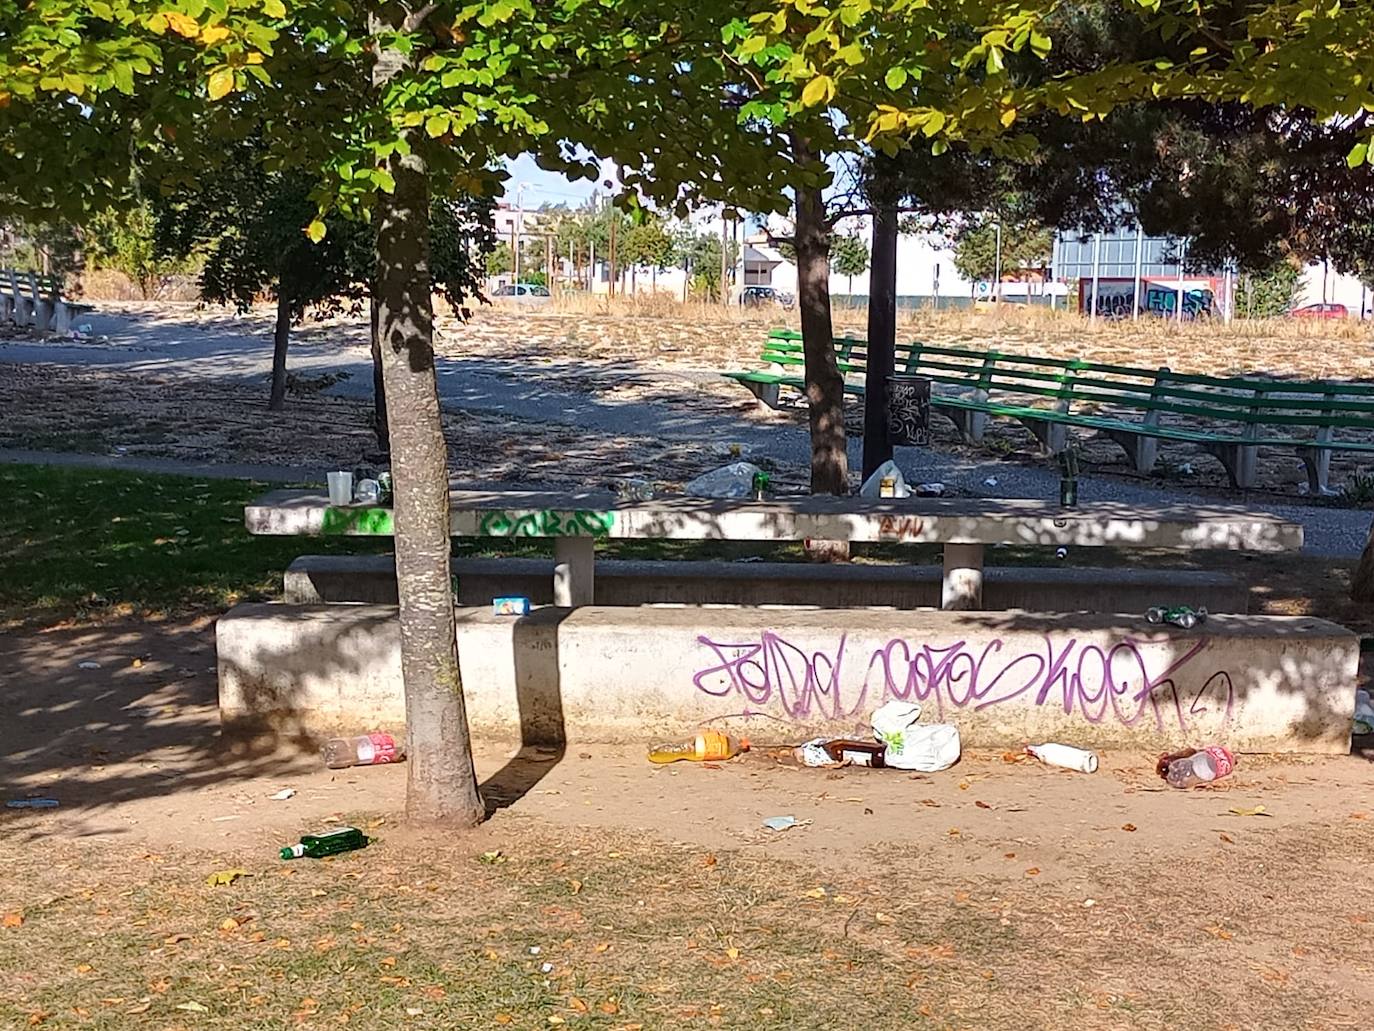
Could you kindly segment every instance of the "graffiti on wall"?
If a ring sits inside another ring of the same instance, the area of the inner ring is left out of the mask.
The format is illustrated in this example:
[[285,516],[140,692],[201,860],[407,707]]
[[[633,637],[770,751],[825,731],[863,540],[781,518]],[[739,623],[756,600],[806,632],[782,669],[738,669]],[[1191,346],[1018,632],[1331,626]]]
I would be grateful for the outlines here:
[[482,513],[479,524],[479,535],[494,537],[605,537],[615,526],[615,513],[582,510],[570,511],[545,510],[528,512],[512,512],[495,510]]
[[1229,720],[1235,701],[1231,675],[1225,670],[1208,670],[1197,660],[1207,647],[1207,639],[1199,639],[1180,654],[1126,638],[1105,648],[1070,638],[1055,641],[1046,636],[1034,644],[997,639],[984,643],[925,644],[897,638],[877,647],[853,648],[845,635],[831,648],[815,649],[799,645],[774,632],[764,632],[755,640],[717,640],[703,635],[697,639],[710,656],[694,676],[695,687],[704,694],[743,703],[747,712],[789,720],[850,720],[891,699],[918,701],[942,719],[960,711],[977,712],[1008,705],[1050,707],[1094,724],[1112,722],[1128,728],[1138,726],[1185,731],[1203,718]]
[[[1133,280],[1099,281],[1096,307],[1099,317],[1111,319],[1127,319],[1132,318],[1135,294]],[[1177,317],[1180,294],[1178,283],[1144,280],[1141,285],[1141,309],[1143,314],[1164,318]],[[1209,280],[1184,280],[1182,292],[1183,315],[1186,320],[1210,317],[1218,312],[1216,296]],[[1082,309],[1086,312],[1092,305],[1091,283],[1082,286]]]

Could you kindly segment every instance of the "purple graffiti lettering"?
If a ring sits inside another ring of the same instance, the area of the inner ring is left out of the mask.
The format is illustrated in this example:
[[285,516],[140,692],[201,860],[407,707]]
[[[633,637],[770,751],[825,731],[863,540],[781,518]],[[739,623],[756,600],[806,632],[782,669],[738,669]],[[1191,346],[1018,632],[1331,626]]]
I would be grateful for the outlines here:
[[979,711],[1016,702],[1037,707],[1052,705],[1095,726],[1111,718],[1128,729],[1149,718],[1162,733],[1171,720],[1181,732],[1202,716],[1217,715],[1229,721],[1236,697],[1229,672],[1219,670],[1204,678],[1191,700],[1183,699],[1176,679],[1208,646],[1201,638],[1157,672],[1151,672],[1146,647],[1131,638],[1102,647],[1071,638],[1057,643],[1047,636],[1036,646],[1013,651],[1001,638],[973,646],[963,640],[939,646],[896,638],[873,650],[862,668],[851,665],[854,675],[845,677],[846,637],[832,650],[815,650],[792,643],[774,632],[765,632],[755,641],[723,643],[702,635],[698,641],[714,653],[714,662],[694,675],[696,689],[716,697],[740,696],[750,709],[772,707],[786,719],[823,718],[846,719],[868,705],[893,698],[933,706],[938,720],[949,710]]

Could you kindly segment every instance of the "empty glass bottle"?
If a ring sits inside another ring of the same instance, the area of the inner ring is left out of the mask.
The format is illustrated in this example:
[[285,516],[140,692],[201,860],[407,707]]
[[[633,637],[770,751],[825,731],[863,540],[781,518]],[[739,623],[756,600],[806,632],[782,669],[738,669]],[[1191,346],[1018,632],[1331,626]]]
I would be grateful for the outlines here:
[[318,858],[363,848],[369,843],[369,838],[356,828],[347,827],[314,835],[303,835],[299,843],[283,847],[280,851],[280,857],[284,860],[303,857]]

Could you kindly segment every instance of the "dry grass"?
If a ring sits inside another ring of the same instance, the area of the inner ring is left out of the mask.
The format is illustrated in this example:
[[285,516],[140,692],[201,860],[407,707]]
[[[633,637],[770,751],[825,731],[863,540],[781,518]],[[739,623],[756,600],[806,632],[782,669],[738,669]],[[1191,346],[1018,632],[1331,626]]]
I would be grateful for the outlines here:
[[[263,390],[217,380],[188,386],[185,379],[49,365],[7,366],[6,418],[0,426],[0,447],[121,454],[219,464],[246,463],[315,468],[347,468],[377,458],[369,402],[305,390],[291,397],[283,413],[267,413]],[[679,484],[702,471],[702,448],[631,435],[587,434],[570,425],[521,422],[506,416],[449,410],[444,416],[451,474],[460,479],[558,485],[605,484],[618,477],[649,477],[667,484]]]
[[[598,831],[551,830],[525,818],[507,817],[466,840],[423,840],[366,824],[385,839],[364,851],[321,863],[280,864],[269,839],[248,853],[149,852],[139,847],[13,840],[0,847],[6,870],[0,905],[12,925],[0,930],[0,1025],[115,1029],[328,1027],[373,1028],[836,1028],[1355,1028],[1371,1001],[1371,914],[1359,869],[1367,855],[1367,831],[1317,826],[1249,832],[1246,853],[1215,838],[1150,855],[1114,853],[1076,860],[1070,878],[1039,878],[1012,854],[1003,874],[969,876],[958,859],[939,864],[931,853],[1008,847],[986,842],[881,849],[820,865],[757,848],[719,852]],[[208,873],[238,867],[250,874],[227,886],[207,886]]]

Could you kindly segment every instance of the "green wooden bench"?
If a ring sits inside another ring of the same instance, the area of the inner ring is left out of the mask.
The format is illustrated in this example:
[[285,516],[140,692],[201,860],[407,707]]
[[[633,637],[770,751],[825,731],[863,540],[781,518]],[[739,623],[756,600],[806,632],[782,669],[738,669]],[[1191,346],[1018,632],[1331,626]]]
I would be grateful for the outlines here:
[[[927,377],[933,381],[932,409],[949,418],[968,443],[981,443],[989,416],[1007,417],[1021,422],[1049,453],[1065,448],[1070,428],[1103,434],[1122,447],[1135,470],[1146,474],[1154,467],[1160,440],[1192,444],[1220,459],[1235,487],[1248,488],[1255,484],[1259,447],[1292,448],[1305,465],[1312,492],[1327,490],[1331,453],[1341,451],[1374,454],[1374,384],[1325,381],[1296,381],[1251,377],[1220,377],[1110,364],[900,342],[895,350],[895,371]],[[781,406],[781,388],[804,390],[802,344],[796,331],[776,330],[770,333],[760,356],[769,369],[723,373],[773,407]],[[862,396],[866,359],[866,341],[839,337],[834,343],[838,367],[846,378],[845,393]],[[1363,430],[1371,437],[1352,440],[1350,432]]]

